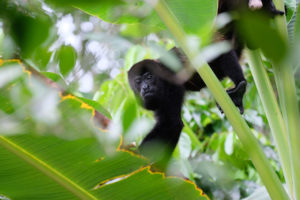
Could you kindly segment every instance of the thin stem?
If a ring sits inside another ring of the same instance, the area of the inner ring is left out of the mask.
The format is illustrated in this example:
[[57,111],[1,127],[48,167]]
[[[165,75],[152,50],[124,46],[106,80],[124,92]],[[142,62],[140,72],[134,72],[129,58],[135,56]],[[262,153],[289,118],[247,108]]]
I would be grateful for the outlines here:
[[250,63],[250,68],[262,102],[264,109],[266,113],[267,117],[275,142],[278,151],[286,181],[290,191],[292,192],[293,185],[292,184],[292,173],[290,163],[288,137],[284,122],[279,108],[276,99],[273,89],[268,76],[263,65],[260,54],[259,50],[252,51],[248,50],[247,53]]
[[[294,76],[292,67],[290,63],[273,63],[274,69],[275,79],[279,94],[281,108],[283,113],[288,133],[289,144],[290,148],[290,153],[291,163],[294,191],[292,195],[292,199],[300,200],[300,154],[300,136],[299,132],[300,128],[300,116],[298,104],[297,99],[296,89]],[[288,33],[287,28],[286,21],[284,17],[277,17],[275,20],[278,29],[284,38],[288,41]],[[281,0],[274,0],[275,5],[280,9],[284,9],[284,2]]]
[[282,105],[283,113],[288,133],[289,144],[290,156],[290,162],[292,170],[293,184],[293,189],[294,193],[292,193],[292,199],[300,200],[300,154],[299,156],[300,150],[300,137],[299,133],[300,127],[300,122],[299,109],[297,99],[295,84],[294,75],[292,69],[292,67],[288,64],[284,66],[281,66],[274,64],[274,69],[275,79],[279,94],[280,100]]

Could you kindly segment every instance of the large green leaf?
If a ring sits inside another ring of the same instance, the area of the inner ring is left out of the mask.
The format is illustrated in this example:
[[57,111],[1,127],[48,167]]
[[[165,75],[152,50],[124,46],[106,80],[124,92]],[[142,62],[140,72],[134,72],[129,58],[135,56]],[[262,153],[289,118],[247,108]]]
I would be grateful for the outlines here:
[[100,150],[99,145],[95,139],[89,138],[72,141],[68,141],[51,136],[44,136],[42,137],[30,134],[11,137],[6,137],[0,136],[0,161],[1,165],[0,174],[0,193],[12,199],[95,199],[100,198],[98,191],[93,189],[97,184],[109,178],[131,172],[141,167],[146,162],[141,159],[131,156],[130,154],[121,152],[109,158],[96,162],[103,154]]
[[[103,199],[118,199],[122,200],[133,199],[145,200],[150,199],[161,199],[165,200],[184,199],[195,199],[204,200],[208,197],[203,196],[202,192],[193,188],[191,182],[183,182],[180,178],[170,177],[165,178],[162,174],[158,173],[151,173],[148,169],[143,169],[128,178],[113,185],[108,185],[100,189],[99,191]],[[146,187],[137,187],[137,183],[139,183]],[[150,195],[144,195],[146,194],[152,194]],[[115,192],[117,188],[117,192]]]
[[[195,189],[195,185],[178,178],[166,178],[160,173],[153,173],[146,169],[138,170],[146,161],[142,159],[125,152],[118,152],[112,156],[99,158],[104,155],[95,139],[89,138],[72,141],[63,140],[52,136],[44,136],[42,137],[30,134],[7,137],[0,136],[0,161],[1,165],[0,172],[0,193],[12,199],[107,199],[107,200],[136,199],[207,199],[200,191]],[[118,177],[116,182],[109,180],[114,177]],[[136,173],[130,173],[136,170]]]
[[277,29],[275,29],[269,17],[264,15],[260,13],[252,12],[248,12],[244,11],[246,12],[241,13],[241,17],[238,22],[238,29],[239,33],[243,38],[245,42],[246,40],[247,45],[250,49],[254,49],[261,48],[262,52],[269,58],[275,61],[281,61],[285,56],[287,52],[287,46],[286,42]]
[[[137,27],[145,29],[145,26],[152,27],[153,32],[158,30],[167,29],[154,10],[152,10],[150,5],[141,0],[136,0],[124,1],[120,0],[100,1],[80,1],[58,0],[48,0],[47,2],[62,6],[73,6],[91,15],[97,16],[103,20],[111,23],[134,24],[143,24]],[[178,0],[166,0],[166,2],[169,6],[174,14],[182,25],[186,32],[196,34],[203,37],[210,33],[210,29],[213,23],[214,18],[217,13],[217,0],[184,0],[186,1]],[[136,31],[136,26],[133,27]],[[150,30],[146,31],[150,33]]]
[[[207,199],[193,183],[180,178],[166,178],[160,173],[153,173],[144,167],[149,164],[147,160],[130,152],[119,150],[120,135],[113,132],[105,132],[94,125],[92,119],[93,109],[102,110],[100,104],[88,99],[80,98],[71,95],[59,96],[57,92],[26,72],[22,72],[19,65],[18,74],[5,81],[0,88],[0,117],[0,198],[19,199],[49,199],[53,200],[94,199],[108,200],[139,199]],[[15,72],[18,62],[6,62],[5,67],[0,59],[0,68],[7,69],[1,72],[5,75],[11,72],[6,70],[11,67]]]

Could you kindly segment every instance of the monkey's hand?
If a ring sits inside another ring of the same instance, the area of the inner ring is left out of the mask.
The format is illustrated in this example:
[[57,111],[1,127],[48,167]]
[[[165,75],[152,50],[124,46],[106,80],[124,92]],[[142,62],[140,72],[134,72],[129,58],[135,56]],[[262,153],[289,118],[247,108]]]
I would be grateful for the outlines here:
[[270,9],[270,12],[272,16],[283,15],[285,14],[285,12],[278,10],[274,7],[273,9]]
[[276,8],[273,2],[274,1],[268,0],[269,1],[257,0],[249,0],[248,2],[248,6],[250,10],[254,11],[255,10],[259,10],[263,9],[264,10],[268,13],[273,17],[277,16],[278,15],[283,15],[285,12],[278,10]]
[[255,10],[259,9],[263,7],[263,4],[261,0],[249,0],[249,1],[248,5],[251,10]]
[[[241,81],[236,87],[229,90],[227,90],[228,95],[230,96],[233,102],[239,109],[241,114],[245,113],[244,112],[243,102],[242,102],[244,94],[246,90],[246,85],[247,85],[246,81]],[[217,106],[221,112],[222,114],[223,112],[223,111],[219,105],[218,103]]]
[[267,12],[271,14],[272,17],[274,17],[278,15],[283,15],[286,13],[283,11],[277,10],[273,2],[274,1],[270,1],[270,3],[269,3],[263,7]]

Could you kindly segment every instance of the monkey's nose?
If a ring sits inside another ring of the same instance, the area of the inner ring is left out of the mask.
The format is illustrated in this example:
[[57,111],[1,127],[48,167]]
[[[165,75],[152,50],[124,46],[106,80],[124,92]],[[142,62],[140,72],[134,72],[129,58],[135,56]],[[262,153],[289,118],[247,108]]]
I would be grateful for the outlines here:
[[143,85],[142,88],[143,91],[147,91],[150,90],[150,86],[148,85]]

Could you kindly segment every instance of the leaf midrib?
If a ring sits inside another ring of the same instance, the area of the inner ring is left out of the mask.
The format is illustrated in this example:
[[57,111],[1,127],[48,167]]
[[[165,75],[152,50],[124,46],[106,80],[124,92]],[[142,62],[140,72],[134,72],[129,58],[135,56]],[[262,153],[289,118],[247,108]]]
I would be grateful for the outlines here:
[[55,169],[27,151],[23,148],[7,138],[3,136],[0,136],[0,145],[23,160],[43,173],[68,190],[76,196],[81,199],[89,199],[96,200],[99,198],[97,198],[80,186],[71,180]]

